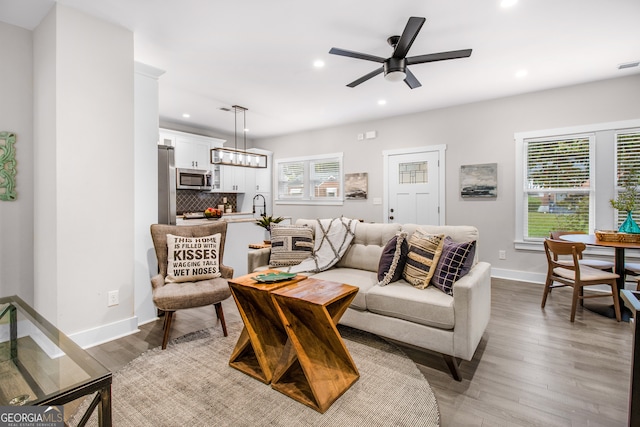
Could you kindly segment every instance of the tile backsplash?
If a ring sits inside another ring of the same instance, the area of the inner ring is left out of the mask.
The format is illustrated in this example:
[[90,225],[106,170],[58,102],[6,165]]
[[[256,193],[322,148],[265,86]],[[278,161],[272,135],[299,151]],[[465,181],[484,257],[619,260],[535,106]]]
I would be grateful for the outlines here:
[[231,203],[234,213],[237,209],[237,194],[233,193],[211,193],[202,191],[188,190],[177,190],[176,197],[176,214],[180,215],[186,212],[199,212],[204,211],[207,207],[217,208],[217,206],[223,204],[223,198],[227,197],[227,203]]

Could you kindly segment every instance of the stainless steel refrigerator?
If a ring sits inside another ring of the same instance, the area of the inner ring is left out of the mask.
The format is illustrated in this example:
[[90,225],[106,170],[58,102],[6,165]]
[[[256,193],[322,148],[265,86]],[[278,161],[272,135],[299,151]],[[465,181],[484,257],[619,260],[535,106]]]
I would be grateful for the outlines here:
[[176,174],[174,160],[174,147],[162,145],[158,145],[158,223],[176,225]]

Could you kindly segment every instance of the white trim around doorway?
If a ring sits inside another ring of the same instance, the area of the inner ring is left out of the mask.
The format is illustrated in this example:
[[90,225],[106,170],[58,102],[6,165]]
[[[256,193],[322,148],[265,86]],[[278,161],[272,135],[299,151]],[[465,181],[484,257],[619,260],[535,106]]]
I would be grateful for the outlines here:
[[382,150],[383,160],[383,222],[388,224],[388,217],[387,213],[389,208],[388,183],[389,175],[388,166],[389,156],[396,155],[431,152],[437,151],[439,154],[439,190],[439,224],[433,225],[444,225],[446,216],[445,201],[445,168],[446,164],[445,160],[446,144],[388,150]]

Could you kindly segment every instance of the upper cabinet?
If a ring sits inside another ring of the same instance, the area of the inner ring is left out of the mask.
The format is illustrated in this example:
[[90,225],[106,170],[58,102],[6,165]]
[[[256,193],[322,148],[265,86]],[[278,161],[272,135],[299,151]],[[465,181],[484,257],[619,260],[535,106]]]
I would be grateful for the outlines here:
[[198,169],[211,170],[210,157],[210,149],[221,146],[226,141],[221,139],[192,134],[165,129],[159,129],[160,139],[159,143],[165,145],[171,145],[175,147],[175,168]]
[[178,168],[203,169],[210,169],[210,163],[209,159],[210,145],[208,142],[187,139],[178,137],[176,141],[175,150],[175,166]]

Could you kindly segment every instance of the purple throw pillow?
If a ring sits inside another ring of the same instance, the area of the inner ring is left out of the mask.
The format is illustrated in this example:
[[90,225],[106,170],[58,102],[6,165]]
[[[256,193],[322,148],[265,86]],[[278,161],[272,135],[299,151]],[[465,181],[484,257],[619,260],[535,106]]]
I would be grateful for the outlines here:
[[448,235],[445,239],[441,256],[431,281],[432,284],[447,294],[452,296],[454,283],[469,272],[472,266],[475,255],[476,245],[475,241],[460,243],[455,243]]
[[407,233],[401,232],[387,242],[380,257],[378,269],[378,285],[383,286],[402,278],[402,274],[408,253]]

